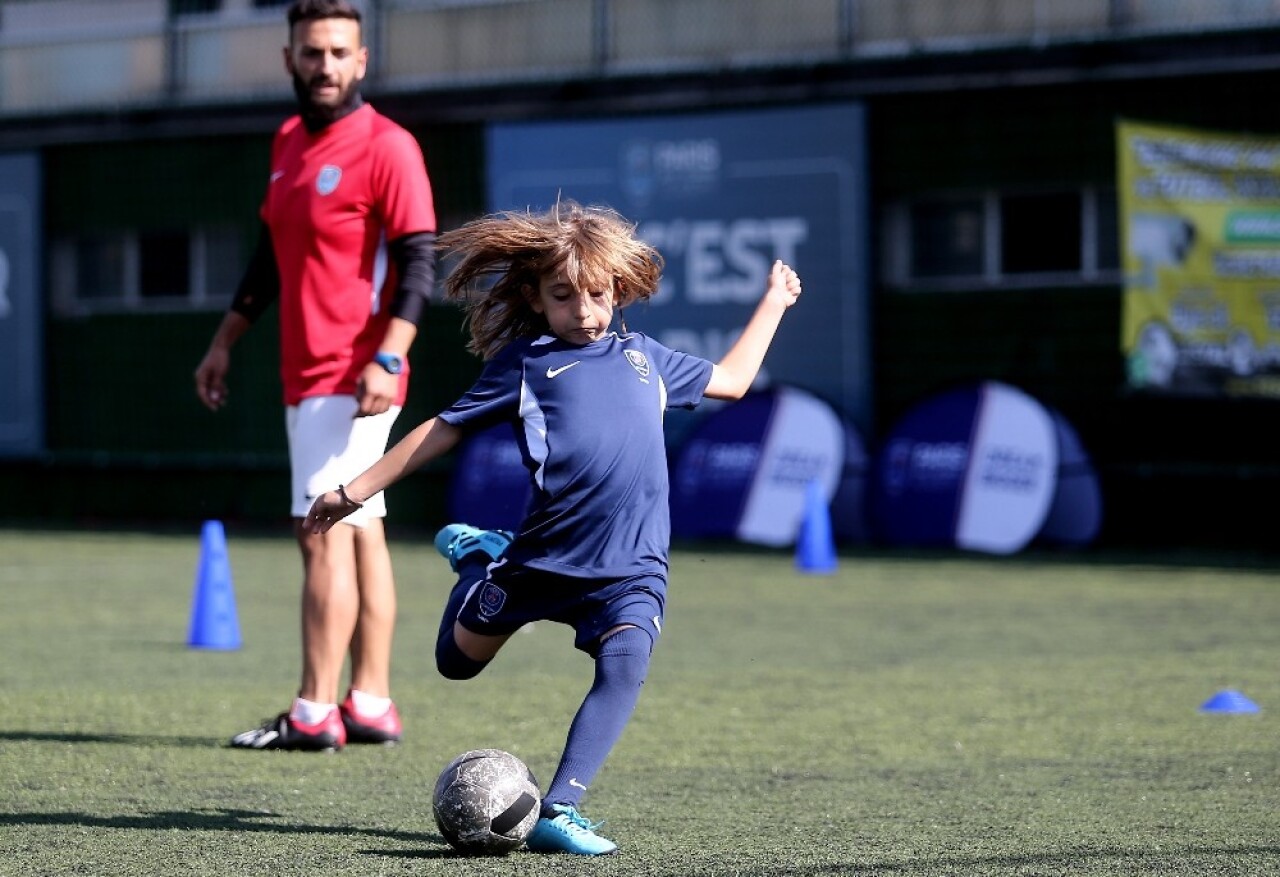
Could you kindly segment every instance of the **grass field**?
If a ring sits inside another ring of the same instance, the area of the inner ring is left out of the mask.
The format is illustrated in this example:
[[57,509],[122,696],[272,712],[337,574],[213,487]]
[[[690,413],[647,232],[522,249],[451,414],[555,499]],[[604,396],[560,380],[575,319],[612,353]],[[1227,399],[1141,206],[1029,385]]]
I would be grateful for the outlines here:
[[[517,636],[489,670],[471,683],[449,683],[434,674],[430,646],[449,579],[428,542],[393,542],[402,599],[394,682],[408,737],[398,749],[350,748],[337,755],[229,751],[226,737],[284,708],[296,684],[298,560],[289,538],[228,535],[244,647],[229,653],[185,647],[200,535],[10,531],[0,540],[0,875],[464,875],[1069,875],[1280,875],[1280,564],[1184,558],[843,555],[834,576],[799,575],[787,553],[684,548],[675,552],[666,630],[634,719],[583,806],[622,847],[622,855],[599,861],[519,852],[500,860],[459,859],[439,838],[430,813],[430,789],[440,768],[464,749],[492,746],[516,752],[546,784],[592,669],[565,628],[542,624]],[[1241,690],[1263,708],[1257,715],[1204,714],[1200,703],[1226,688]]]

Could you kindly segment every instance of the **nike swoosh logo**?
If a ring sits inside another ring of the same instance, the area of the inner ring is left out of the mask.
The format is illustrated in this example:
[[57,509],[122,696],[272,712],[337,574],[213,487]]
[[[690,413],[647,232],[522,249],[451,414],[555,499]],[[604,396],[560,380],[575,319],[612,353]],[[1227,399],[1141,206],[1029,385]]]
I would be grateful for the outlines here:
[[577,788],[586,791],[587,787],[579,782],[576,778],[570,778],[569,785]]
[[556,368],[548,368],[546,372],[546,377],[550,379],[555,377],[580,363],[582,361],[574,361],[566,365]]
[[269,182],[274,183],[277,179],[282,178],[284,174],[284,170],[278,170],[273,172],[270,176]]

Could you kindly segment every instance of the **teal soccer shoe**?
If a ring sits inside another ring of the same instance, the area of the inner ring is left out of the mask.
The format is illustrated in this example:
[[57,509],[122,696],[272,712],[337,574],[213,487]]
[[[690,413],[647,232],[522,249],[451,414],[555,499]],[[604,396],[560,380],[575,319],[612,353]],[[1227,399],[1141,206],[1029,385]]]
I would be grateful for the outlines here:
[[434,542],[437,551],[449,561],[452,570],[456,572],[460,561],[476,551],[484,551],[491,560],[497,560],[514,538],[510,532],[501,530],[484,530],[465,524],[455,523],[446,526],[437,533]]
[[526,841],[527,849],[536,852],[559,852],[592,856],[615,854],[618,850],[617,844],[598,835],[594,831],[601,823],[592,823],[580,814],[574,806],[555,804],[549,809],[556,814],[552,817],[544,816],[540,818]]

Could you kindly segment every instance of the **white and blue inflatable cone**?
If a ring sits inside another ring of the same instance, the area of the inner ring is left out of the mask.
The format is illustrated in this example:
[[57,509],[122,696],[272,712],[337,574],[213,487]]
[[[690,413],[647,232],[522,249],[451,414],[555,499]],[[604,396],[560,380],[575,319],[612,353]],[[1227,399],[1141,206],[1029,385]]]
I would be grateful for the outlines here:
[[187,645],[194,648],[229,650],[239,649],[242,644],[224,528],[220,521],[206,521],[202,528],[200,554],[195,582]]
[[838,568],[829,507],[820,485],[815,479],[807,484],[795,558],[796,568],[804,573],[823,574],[834,572]]
[[1200,706],[1200,711],[1210,713],[1256,713],[1260,711],[1259,706],[1239,691],[1227,689],[1218,692]]

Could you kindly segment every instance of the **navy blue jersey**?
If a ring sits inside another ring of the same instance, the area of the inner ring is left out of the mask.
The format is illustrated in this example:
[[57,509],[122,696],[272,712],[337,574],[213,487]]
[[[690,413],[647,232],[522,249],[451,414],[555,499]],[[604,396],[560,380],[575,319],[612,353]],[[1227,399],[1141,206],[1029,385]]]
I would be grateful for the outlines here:
[[587,345],[575,345],[550,336],[516,339],[488,362],[473,388],[438,417],[466,432],[506,420],[512,423],[534,486],[531,507],[505,557],[512,563],[575,577],[612,578],[648,573],[666,574],[670,537],[668,470],[662,423],[666,408],[693,408],[700,402],[714,367],[708,360],[669,349],[643,334],[611,334]]

